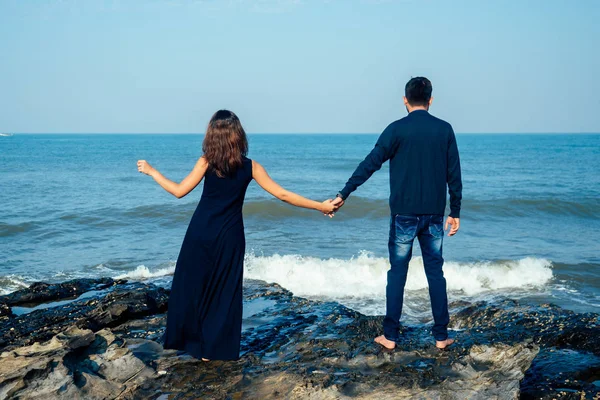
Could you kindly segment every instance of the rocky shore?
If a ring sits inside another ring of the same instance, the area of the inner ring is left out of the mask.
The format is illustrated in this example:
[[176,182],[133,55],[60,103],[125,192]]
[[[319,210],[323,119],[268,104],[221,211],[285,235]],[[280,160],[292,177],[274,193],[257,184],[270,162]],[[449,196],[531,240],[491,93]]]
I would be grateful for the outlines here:
[[153,284],[106,279],[78,280],[57,284],[38,283],[0,298],[0,399],[399,399],[600,399],[600,320],[598,314],[577,314],[552,305],[532,306],[509,300],[493,303],[453,303],[451,321],[458,343],[449,350],[441,352],[434,347],[427,326],[403,327],[403,342],[392,352],[384,351],[371,340],[380,333],[381,317],[366,316],[333,302],[318,302],[297,297],[280,286],[259,281],[246,281],[241,359],[235,362],[202,362],[180,352],[163,349],[160,342],[164,327],[169,291]]

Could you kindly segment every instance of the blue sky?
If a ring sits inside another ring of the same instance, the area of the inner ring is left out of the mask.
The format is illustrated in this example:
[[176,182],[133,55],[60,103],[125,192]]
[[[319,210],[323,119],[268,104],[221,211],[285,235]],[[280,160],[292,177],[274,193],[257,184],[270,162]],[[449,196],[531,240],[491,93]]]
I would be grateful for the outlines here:
[[86,1],[0,0],[0,132],[201,132],[214,111],[225,107],[237,112],[248,132],[280,133],[377,132],[406,113],[401,100],[404,84],[412,76],[425,75],[433,81],[435,99],[432,113],[451,122],[457,132],[497,133],[508,132],[600,132],[600,0],[465,1],[239,0],[104,0]]

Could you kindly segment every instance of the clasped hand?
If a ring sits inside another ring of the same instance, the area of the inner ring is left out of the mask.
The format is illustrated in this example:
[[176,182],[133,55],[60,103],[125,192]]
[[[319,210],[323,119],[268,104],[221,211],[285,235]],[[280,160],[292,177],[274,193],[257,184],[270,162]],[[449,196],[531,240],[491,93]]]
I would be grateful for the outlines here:
[[334,198],[336,199],[330,199],[326,200],[321,204],[323,204],[323,208],[322,213],[323,211],[324,216],[328,216],[331,218],[333,218],[336,212],[344,205],[344,201],[339,197]]

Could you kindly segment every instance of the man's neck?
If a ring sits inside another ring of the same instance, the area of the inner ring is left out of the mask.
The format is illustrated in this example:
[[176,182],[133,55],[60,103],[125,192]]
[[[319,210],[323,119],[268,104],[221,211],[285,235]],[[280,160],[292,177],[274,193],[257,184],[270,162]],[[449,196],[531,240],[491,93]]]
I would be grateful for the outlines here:
[[417,106],[419,107],[413,107],[408,110],[409,113],[411,113],[415,111],[428,111],[428,108],[421,106]]

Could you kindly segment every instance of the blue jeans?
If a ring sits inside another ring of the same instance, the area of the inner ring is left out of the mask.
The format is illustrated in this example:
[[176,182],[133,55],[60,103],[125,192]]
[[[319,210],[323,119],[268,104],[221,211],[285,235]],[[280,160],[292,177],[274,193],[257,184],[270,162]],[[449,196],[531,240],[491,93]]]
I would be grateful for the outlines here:
[[411,259],[414,239],[418,238],[422,253],[424,267],[428,282],[434,323],[432,331],[435,339],[441,341],[448,338],[447,327],[449,320],[448,305],[445,280],[442,269],[443,264],[442,247],[444,232],[442,215],[396,215],[391,218],[389,241],[389,249],[391,268],[388,272],[386,292],[386,315],[383,323],[384,335],[388,340],[397,341],[399,337],[399,323],[402,311],[404,291],[408,270],[409,263]]

